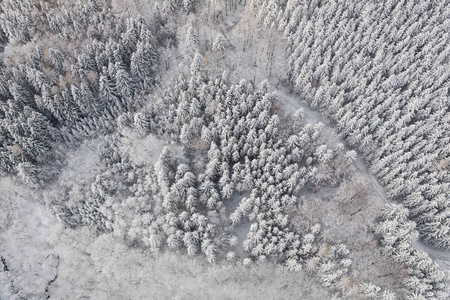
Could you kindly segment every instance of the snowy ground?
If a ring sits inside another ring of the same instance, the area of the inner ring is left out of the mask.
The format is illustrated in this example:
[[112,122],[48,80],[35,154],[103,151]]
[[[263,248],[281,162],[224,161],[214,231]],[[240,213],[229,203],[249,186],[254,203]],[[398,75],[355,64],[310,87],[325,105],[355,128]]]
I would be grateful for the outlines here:
[[103,146],[101,137],[95,139],[86,141],[77,148],[71,151],[67,152],[66,159],[66,163],[62,170],[61,174],[59,175],[58,180],[64,185],[70,186],[74,183],[83,184],[90,184],[97,174],[99,169],[101,166],[100,159],[98,153],[100,148]]
[[[303,299],[328,299],[327,294],[314,278],[304,273],[286,272],[272,265],[264,264],[245,267],[240,263],[208,265],[202,257],[189,258],[179,253],[167,253],[154,255],[145,251],[128,247],[120,240],[109,234],[98,235],[86,228],[74,230],[66,228],[49,212],[32,191],[8,179],[2,179],[0,183],[2,199],[13,199],[17,206],[11,206],[9,221],[0,228],[0,253],[5,259],[9,268],[7,272],[0,271],[0,300],[20,299],[10,295],[16,292],[25,299],[101,299],[288,299],[299,297]],[[1,210],[0,216],[5,218],[5,211]]]
[[154,135],[150,134],[143,138],[135,131],[124,131],[123,134],[124,135],[121,140],[122,152],[128,154],[131,160],[131,162],[137,165],[153,166],[155,163],[159,154],[165,145],[164,141],[157,138]]
[[0,232],[0,254],[4,258],[9,271],[0,273],[0,289],[4,299],[10,299],[10,293],[20,291],[19,295],[25,299],[44,298],[46,288],[55,277],[59,258],[53,253],[51,242],[62,229],[62,225],[45,207],[37,193],[7,178],[1,178],[0,183],[0,191],[2,200],[7,200],[0,202],[2,224]]

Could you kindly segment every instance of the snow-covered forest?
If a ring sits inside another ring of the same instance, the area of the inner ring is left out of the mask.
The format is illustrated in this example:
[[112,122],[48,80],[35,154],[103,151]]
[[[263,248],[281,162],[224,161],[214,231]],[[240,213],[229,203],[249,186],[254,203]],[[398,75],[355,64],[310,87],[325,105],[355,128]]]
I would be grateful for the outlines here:
[[450,1],[235,0],[74,0],[0,0],[0,299],[448,299],[450,295]]

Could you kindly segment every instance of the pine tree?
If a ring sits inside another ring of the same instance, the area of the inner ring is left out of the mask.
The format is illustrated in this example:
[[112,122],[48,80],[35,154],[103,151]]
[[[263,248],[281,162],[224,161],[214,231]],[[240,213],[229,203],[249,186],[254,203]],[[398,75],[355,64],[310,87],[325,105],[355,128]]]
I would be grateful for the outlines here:
[[134,83],[132,78],[131,77],[125,69],[119,68],[115,74],[115,78],[117,89],[120,95],[126,100],[131,99],[134,94]]
[[82,82],[80,85],[80,95],[82,99],[83,100],[79,100],[83,103],[83,107],[85,107],[89,113],[90,114],[98,115],[101,112],[105,109],[106,104],[103,99],[100,99],[100,97],[95,98],[93,95],[91,90],[86,83]]
[[194,0],[183,0],[183,7],[185,14],[190,14],[188,13],[194,12],[195,7],[194,4]]
[[99,91],[102,102],[106,103],[108,108],[116,106],[118,109],[122,110],[123,107],[121,102],[117,94],[116,87],[114,83],[111,79],[109,79],[107,75],[101,75],[99,79]]
[[196,29],[192,27],[189,27],[189,28],[186,35],[186,44],[189,49],[193,51],[198,50],[198,49],[200,42],[198,33]]
[[177,2],[174,0],[164,0],[163,7],[164,11],[168,14],[172,14],[176,11],[177,7]]
[[144,136],[149,133],[150,129],[150,122],[147,116],[143,113],[136,113],[134,117],[134,125],[137,130]]
[[213,45],[213,50],[218,52],[222,53],[225,51],[228,44],[228,43],[222,34],[218,34],[214,40]]
[[197,51],[192,61],[190,71],[192,76],[193,75],[198,75],[201,69],[203,62],[203,56],[198,52]]
[[51,65],[52,63],[53,68],[59,72],[61,72],[63,71],[63,67],[64,57],[62,53],[58,50],[53,48],[49,48],[48,50],[50,61]]
[[132,54],[130,67],[131,73],[136,79],[142,89],[146,89],[150,84],[153,80],[152,76],[154,72],[155,64],[156,66],[157,57],[156,52],[152,45],[147,43],[138,42],[136,49],[136,51]]
[[182,128],[181,127],[180,138],[181,143],[185,145],[189,145],[192,141],[191,142],[192,137],[191,130],[190,126],[188,124],[184,124]]
[[121,46],[123,46],[124,61],[128,63],[130,57],[132,53],[136,51],[136,46],[139,40],[139,33],[138,22],[134,19],[129,18],[128,20],[127,18],[126,25],[127,29],[126,30],[121,36],[122,41]]

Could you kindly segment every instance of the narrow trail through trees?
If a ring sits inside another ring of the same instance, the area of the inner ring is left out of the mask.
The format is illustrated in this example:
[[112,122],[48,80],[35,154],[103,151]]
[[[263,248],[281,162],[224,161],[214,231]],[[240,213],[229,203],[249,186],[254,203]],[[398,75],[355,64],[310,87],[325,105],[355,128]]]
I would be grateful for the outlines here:
[[[327,126],[330,126],[330,122],[318,113],[302,103],[296,98],[287,94],[282,94],[278,98],[282,105],[289,109],[296,110],[302,108],[304,111],[307,121],[314,123],[321,123]],[[380,204],[384,205],[390,202],[387,197],[382,186],[379,183],[375,176],[368,170],[364,161],[359,153],[354,162],[355,165],[359,171],[366,175],[372,184],[373,189],[376,194],[375,198]],[[450,253],[437,249],[431,247],[418,240],[418,241],[412,243],[412,247],[417,250],[426,252],[429,256],[443,268],[450,269]],[[341,141],[344,145],[345,141]]]

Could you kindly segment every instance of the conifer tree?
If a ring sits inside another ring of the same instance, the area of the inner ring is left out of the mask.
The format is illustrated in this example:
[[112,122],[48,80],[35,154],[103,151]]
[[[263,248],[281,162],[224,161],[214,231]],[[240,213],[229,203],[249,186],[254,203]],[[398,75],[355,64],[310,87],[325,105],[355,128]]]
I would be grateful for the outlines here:
[[156,52],[151,44],[140,42],[138,42],[136,50],[131,57],[131,63],[130,67],[131,73],[136,79],[142,89],[146,89],[153,80],[152,76],[154,71],[155,64],[157,59]]
[[190,14],[188,13],[194,12],[194,8],[195,8],[194,4],[194,0],[183,0],[183,7],[185,14]]
[[200,71],[202,66],[203,60],[203,56],[198,52],[196,52],[192,61],[190,71],[192,75],[197,75]]
[[196,29],[192,27],[189,27],[189,28],[186,35],[186,44],[190,50],[191,49],[193,51],[198,50],[198,49],[200,42],[198,33]]
[[214,40],[213,45],[213,50],[218,52],[223,53],[225,50],[228,44],[226,40],[222,34],[218,34]]

